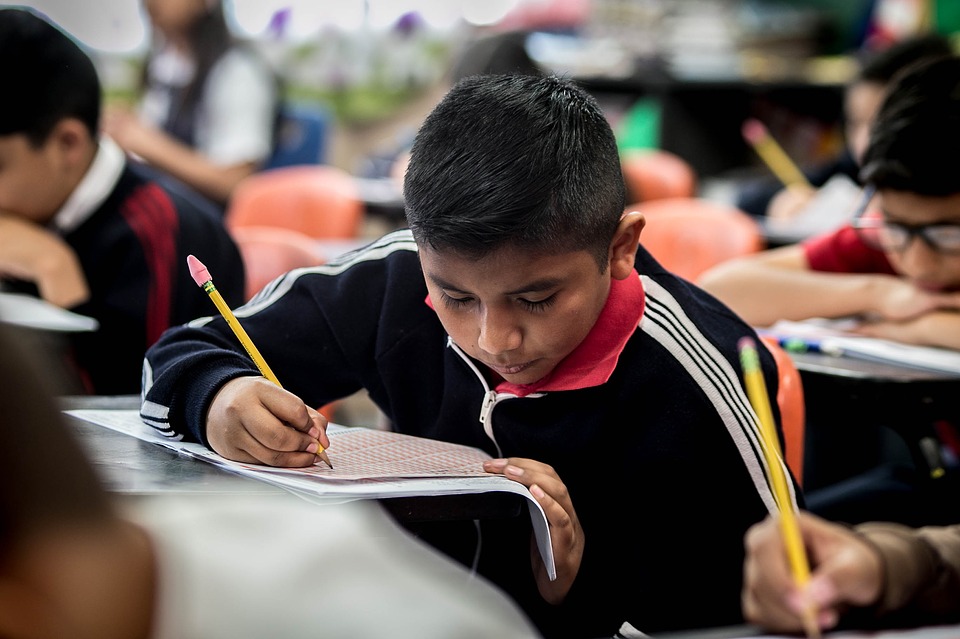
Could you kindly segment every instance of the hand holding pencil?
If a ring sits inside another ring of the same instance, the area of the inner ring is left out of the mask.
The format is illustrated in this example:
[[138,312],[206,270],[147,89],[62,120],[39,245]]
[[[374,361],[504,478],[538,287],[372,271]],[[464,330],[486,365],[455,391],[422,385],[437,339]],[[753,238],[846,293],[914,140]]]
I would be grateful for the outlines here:
[[328,441],[325,433],[326,419],[318,412],[306,406],[299,399],[283,390],[279,381],[217,290],[207,269],[195,256],[189,255],[188,263],[193,279],[211,298],[217,308],[259,370],[271,385],[265,385],[258,378],[242,377],[227,382],[216,395],[208,412],[207,435],[211,446],[219,453],[230,459],[279,466],[303,466],[307,463],[297,463],[301,459],[314,460],[317,456],[332,468],[321,439]]
[[773,632],[793,633],[804,630],[802,620],[811,603],[817,608],[816,621],[819,628],[828,629],[836,626],[842,614],[852,606],[862,607],[875,604],[880,597],[885,577],[882,560],[875,547],[865,541],[863,536],[848,527],[832,523],[809,513],[801,512],[796,516],[801,535],[812,561],[810,579],[803,591],[798,588],[787,560],[780,522],[771,517],[751,527],[746,536],[746,559],[744,568],[743,611],[746,621]]

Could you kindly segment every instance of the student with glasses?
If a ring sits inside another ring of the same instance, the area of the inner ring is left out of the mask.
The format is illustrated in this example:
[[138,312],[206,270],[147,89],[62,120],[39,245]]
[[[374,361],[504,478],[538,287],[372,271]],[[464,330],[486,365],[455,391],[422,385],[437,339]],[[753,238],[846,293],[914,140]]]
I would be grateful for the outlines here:
[[960,152],[960,57],[944,56],[909,69],[894,82],[874,123],[860,176],[868,192],[863,212],[851,223],[825,235],[792,246],[782,247],[723,264],[704,274],[699,283],[755,326],[767,326],[780,319],[797,320],[815,317],[859,317],[856,330],[860,334],[914,344],[960,349]]

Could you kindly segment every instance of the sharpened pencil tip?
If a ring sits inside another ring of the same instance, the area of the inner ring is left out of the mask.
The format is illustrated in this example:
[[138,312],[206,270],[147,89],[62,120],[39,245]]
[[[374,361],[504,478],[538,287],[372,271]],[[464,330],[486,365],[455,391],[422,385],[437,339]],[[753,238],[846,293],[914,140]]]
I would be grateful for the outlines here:
[[331,463],[327,454],[324,450],[319,450],[316,454],[319,458],[327,464],[332,471],[333,468],[332,463]]

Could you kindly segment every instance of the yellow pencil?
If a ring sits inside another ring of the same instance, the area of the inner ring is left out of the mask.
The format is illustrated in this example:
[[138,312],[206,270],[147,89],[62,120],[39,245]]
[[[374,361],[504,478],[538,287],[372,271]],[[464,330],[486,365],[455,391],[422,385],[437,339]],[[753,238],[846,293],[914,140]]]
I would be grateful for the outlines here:
[[[782,462],[783,457],[775,427],[772,411],[754,340],[749,337],[743,337],[738,344],[746,389],[751,404],[759,419],[762,447],[769,469],[773,492],[780,511],[780,524],[788,559],[795,580],[801,591],[810,579],[809,565]],[[803,621],[807,637],[819,637],[820,633],[816,621],[816,611],[811,605],[804,610]]]
[[741,133],[771,170],[785,186],[800,185],[811,186],[807,178],[770,134],[766,127],[759,120],[749,119],[743,125]]
[[[283,388],[278,379],[268,365],[214,285],[208,270],[195,256],[189,255],[187,259],[191,275],[196,283],[207,293],[244,348],[264,377],[279,387]],[[332,469],[332,465],[324,449],[318,442],[318,450],[316,454]]]

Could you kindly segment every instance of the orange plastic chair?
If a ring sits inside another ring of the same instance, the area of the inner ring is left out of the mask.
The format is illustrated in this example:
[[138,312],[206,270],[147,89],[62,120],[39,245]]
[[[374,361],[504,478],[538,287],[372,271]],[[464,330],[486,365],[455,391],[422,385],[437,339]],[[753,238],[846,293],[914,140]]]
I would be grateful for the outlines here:
[[640,203],[627,208],[643,213],[647,221],[639,241],[666,269],[692,282],[702,273],[713,266],[731,258],[757,252],[764,248],[765,242],[760,227],[750,216],[735,208],[696,198],[669,198]]
[[339,168],[324,165],[280,167],[259,172],[244,179],[236,187],[227,208],[225,222],[230,230],[248,226],[269,226],[287,228],[315,238],[339,239],[357,237],[360,233],[365,208],[354,178]]
[[697,178],[694,170],[688,162],[673,153],[661,150],[628,151],[620,158],[628,202],[646,202],[659,199],[679,197],[695,197],[697,185]]
[[239,248],[246,273],[246,282],[245,293],[248,300],[266,285],[277,277],[296,268],[321,265],[324,260],[313,239],[298,232],[283,228],[259,226],[249,226],[232,229],[231,233]]
[[800,374],[789,354],[772,338],[761,337],[776,361],[779,375],[779,382],[776,400],[780,411],[784,440],[784,455],[786,463],[798,483],[802,488],[803,480],[805,418],[805,409],[802,382]]
[[[272,227],[247,226],[233,229],[231,233],[239,248],[244,265],[246,276],[245,295],[248,300],[270,282],[281,275],[296,268],[317,266],[325,262],[313,239],[298,232],[287,229]],[[335,401],[317,409],[329,419],[334,420],[339,402]]]

